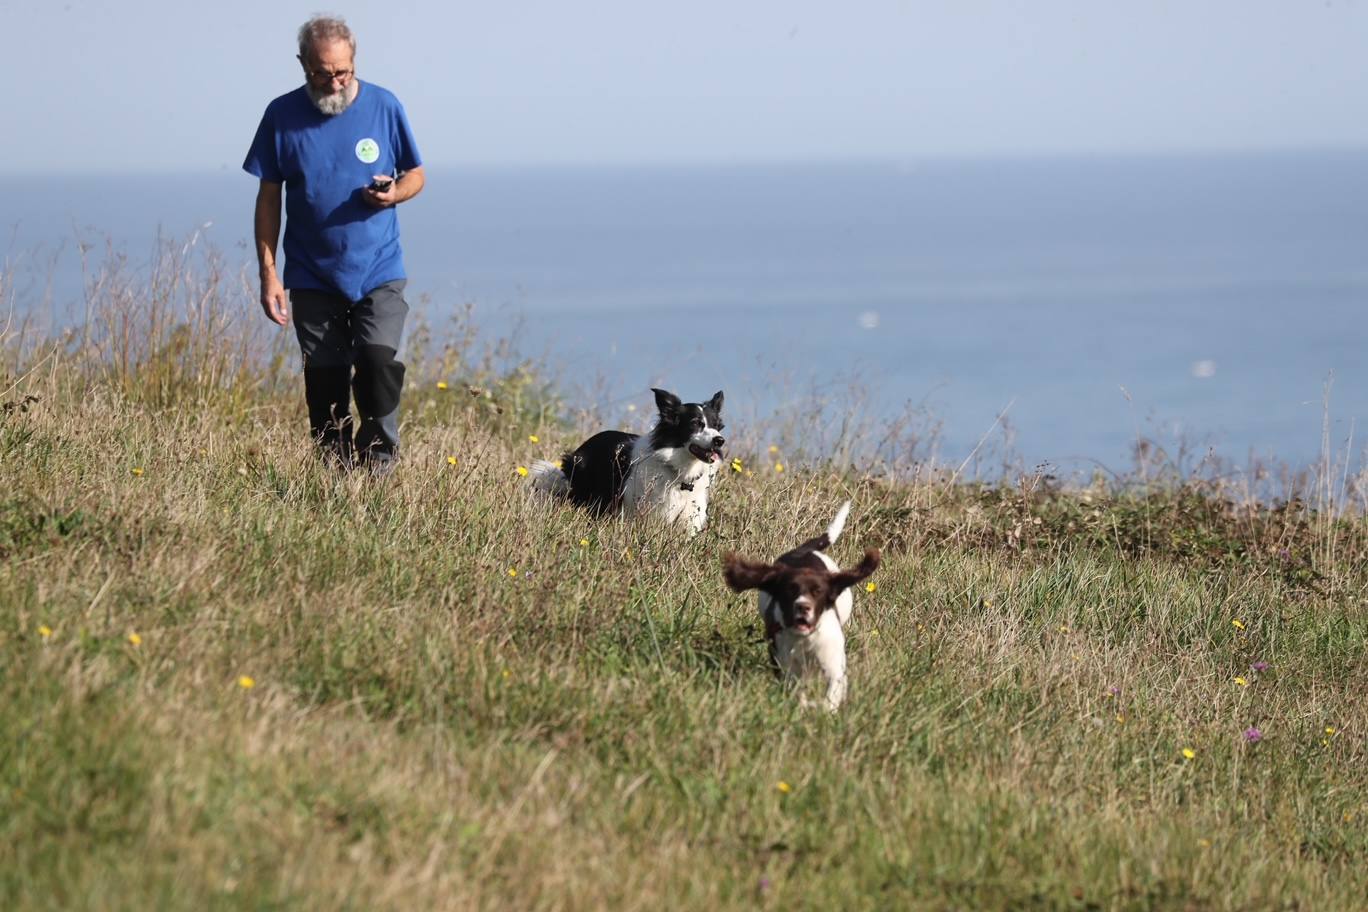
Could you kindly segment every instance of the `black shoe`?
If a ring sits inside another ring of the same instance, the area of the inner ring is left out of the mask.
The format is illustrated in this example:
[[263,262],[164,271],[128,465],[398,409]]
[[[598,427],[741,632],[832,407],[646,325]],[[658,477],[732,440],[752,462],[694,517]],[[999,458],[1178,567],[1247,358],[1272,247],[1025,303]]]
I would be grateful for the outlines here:
[[397,468],[400,459],[392,454],[373,451],[360,462],[360,466],[374,479],[383,479],[389,477]]
[[343,441],[335,439],[333,440],[320,440],[318,446],[319,456],[324,465],[341,472],[348,472],[357,467],[351,447],[345,445]]

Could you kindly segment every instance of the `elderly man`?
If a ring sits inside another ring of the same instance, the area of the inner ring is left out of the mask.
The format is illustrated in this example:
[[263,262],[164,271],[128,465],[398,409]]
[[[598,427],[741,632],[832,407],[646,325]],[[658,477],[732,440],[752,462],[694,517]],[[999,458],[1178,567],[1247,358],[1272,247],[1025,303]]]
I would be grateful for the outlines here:
[[[319,16],[307,21],[298,32],[299,59],[306,83],[269,103],[243,166],[261,181],[256,200],[254,233],[260,271],[260,300],[267,317],[283,327],[288,321],[286,288],[303,357],[306,398],[314,440],[345,467],[359,462],[382,474],[393,468],[399,450],[398,413],[405,366],[396,359],[408,307],[402,295],[406,283],[395,206],[419,194],[426,182],[419,154],[402,105],[389,91],[355,77],[355,39],[343,19]],[[280,234],[283,186],[286,212],[283,281],[276,268],[276,249]],[[359,420],[354,436],[349,402],[354,391]]]

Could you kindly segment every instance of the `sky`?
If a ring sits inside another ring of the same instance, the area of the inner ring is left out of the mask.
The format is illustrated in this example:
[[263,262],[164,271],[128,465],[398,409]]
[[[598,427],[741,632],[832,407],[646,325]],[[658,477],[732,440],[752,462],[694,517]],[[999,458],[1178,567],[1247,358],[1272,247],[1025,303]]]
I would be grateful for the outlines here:
[[[1368,148],[1368,0],[849,0],[704,0],[668,4],[643,0],[508,0],[502,3],[365,2],[337,5],[357,34],[360,77],[391,89],[404,101],[428,167],[473,165],[735,163],[1224,152],[1238,149]],[[142,172],[238,169],[266,102],[303,82],[295,58],[295,30],[319,5],[288,0],[242,0],[229,4],[0,0],[0,71],[6,90],[0,122],[8,139],[7,165],[12,172]]]

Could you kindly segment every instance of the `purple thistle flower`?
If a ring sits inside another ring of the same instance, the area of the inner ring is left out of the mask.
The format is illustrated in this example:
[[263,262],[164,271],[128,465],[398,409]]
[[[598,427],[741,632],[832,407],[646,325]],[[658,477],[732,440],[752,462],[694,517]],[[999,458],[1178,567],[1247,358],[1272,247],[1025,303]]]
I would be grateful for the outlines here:
[[1263,736],[1259,728],[1251,726],[1243,732],[1243,737],[1247,743],[1256,743],[1262,740]]
[[1117,697],[1121,694],[1121,688],[1114,686],[1109,689],[1110,696]]
[[1251,669],[1255,672],[1261,673],[1265,671],[1270,667],[1268,662],[1264,661],[1256,661],[1251,665]]

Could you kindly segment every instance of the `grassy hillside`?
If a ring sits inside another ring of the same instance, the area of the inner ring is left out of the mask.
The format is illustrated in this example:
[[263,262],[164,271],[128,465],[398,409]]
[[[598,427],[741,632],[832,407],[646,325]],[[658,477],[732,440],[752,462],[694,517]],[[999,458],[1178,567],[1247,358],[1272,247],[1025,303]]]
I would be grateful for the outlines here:
[[[1209,484],[1123,480],[1070,494],[1038,478],[985,486],[799,464],[738,429],[745,470],[720,479],[710,530],[694,542],[529,501],[517,467],[575,442],[581,431],[532,374],[504,357],[477,358],[468,338],[443,348],[415,340],[403,470],[382,483],[325,470],[303,441],[304,411],[289,338],[266,339],[258,312],[215,274],[190,280],[178,264],[146,286],[96,288],[90,324],[60,339],[9,332],[0,389],[0,907],[7,909],[588,909],[733,908],[1362,909],[1368,892],[1368,531],[1361,517],[1314,510],[1303,501],[1253,506]],[[819,529],[847,496],[855,506],[835,556],[849,563],[868,545],[885,549],[874,592],[859,591],[850,632],[851,697],[838,716],[806,711],[769,673],[751,598],[729,594],[718,569],[725,550],[770,557]]]

